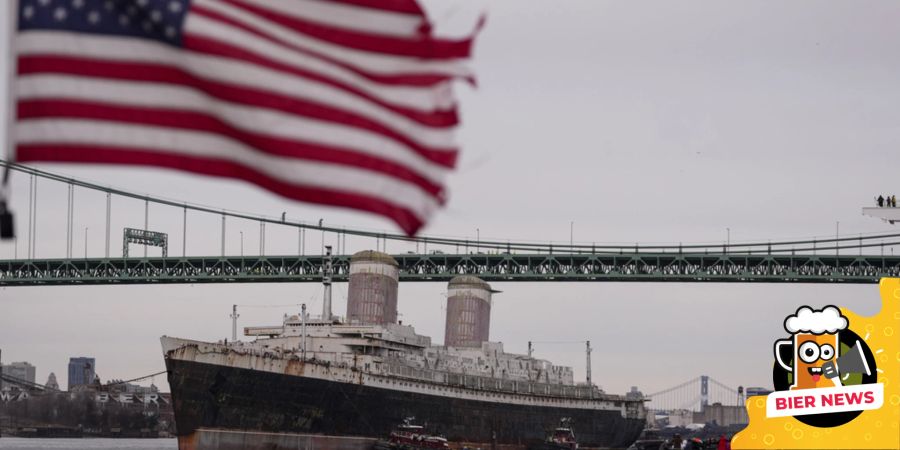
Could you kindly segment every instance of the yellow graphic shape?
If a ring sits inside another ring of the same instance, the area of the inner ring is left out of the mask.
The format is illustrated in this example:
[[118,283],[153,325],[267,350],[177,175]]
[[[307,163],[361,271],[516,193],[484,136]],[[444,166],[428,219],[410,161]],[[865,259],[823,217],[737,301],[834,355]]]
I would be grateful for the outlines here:
[[766,418],[766,396],[755,396],[747,399],[746,403],[750,424],[733,437],[732,449],[900,449],[900,340],[894,333],[900,333],[900,278],[885,278],[880,281],[880,291],[882,299],[882,310],[873,317],[860,316],[841,307],[842,314],[849,319],[850,329],[863,338],[872,352],[879,370],[877,382],[884,384],[884,405],[881,409],[864,411],[855,419],[841,426],[824,428],[807,425],[791,417]]

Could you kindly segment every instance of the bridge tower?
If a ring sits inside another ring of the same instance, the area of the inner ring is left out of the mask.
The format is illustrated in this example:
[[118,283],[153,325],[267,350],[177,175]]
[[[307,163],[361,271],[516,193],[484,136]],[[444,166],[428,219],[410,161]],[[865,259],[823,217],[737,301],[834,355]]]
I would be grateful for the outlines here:
[[701,406],[701,411],[708,405],[709,397],[709,376],[703,374],[700,378],[701,383],[700,384]]

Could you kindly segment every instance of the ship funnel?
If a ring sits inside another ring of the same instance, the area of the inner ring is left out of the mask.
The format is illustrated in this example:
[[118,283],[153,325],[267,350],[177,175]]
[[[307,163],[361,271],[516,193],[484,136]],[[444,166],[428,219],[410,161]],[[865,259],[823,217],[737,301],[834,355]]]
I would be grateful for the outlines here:
[[332,284],[333,266],[332,261],[331,246],[325,246],[323,277],[324,292],[323,295],[323,310],[322,319],[326,321],[331,321],[332,317]]
[[499,291],[492,290],[489,284],[474,276],[464,275],[452,278],[448,285],[445,334],[445,346],[481,348],[483,342],[489,341],[491,302],[492,294]]
[[351,324],[381,325],[397,323],[397,298],[399,275],[399,265],[395,259],[388,254],[376,251],[366,250],[355,253],[350,259],[347,311],[347,321]]

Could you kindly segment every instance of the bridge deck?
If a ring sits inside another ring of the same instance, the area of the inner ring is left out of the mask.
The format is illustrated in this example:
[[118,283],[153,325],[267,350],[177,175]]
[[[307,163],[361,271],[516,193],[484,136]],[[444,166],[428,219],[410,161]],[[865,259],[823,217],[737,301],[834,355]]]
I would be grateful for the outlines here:
[[[400,266],[400,280],[444,282],[459,274],[474,274],[488,281],[551,281],[730,282],[870,283],[877,283],[881,277],[900,277],[900,256],[737,254],[641,253],[587,254],[408,254],[394,255]],[[250,257],[202,257],[47,259],[0,261],[0,286],[201,283],[319,282],[322,278],[323,256],[256,256]],[[335,281],[346,281],[349,271],[349,256],[333,256]]]

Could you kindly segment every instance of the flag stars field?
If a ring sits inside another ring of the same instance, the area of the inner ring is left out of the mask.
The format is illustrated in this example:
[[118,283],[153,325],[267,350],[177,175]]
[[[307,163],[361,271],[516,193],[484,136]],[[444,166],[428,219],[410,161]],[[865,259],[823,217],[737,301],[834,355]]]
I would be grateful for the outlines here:
[[67,18],[68,14],[66,9],[62,7],[59,7],[55,9],[54,14],[54,18],[58,21],[63,21]]
[[[27,28],[42,23],[48,17],[68,31],[104,33],[114,33],[150,37],[170,43],[177,44],[179,39],[178,30],[183,17],[180,12],[184,10],[182,0],[169,0],[152,2],[134,0],[117,3],[111,1],[87,0],[23,0],[20,4],[21,16],[24,22],[20,28]],[[36,10],[35,3],[40,8]]]

